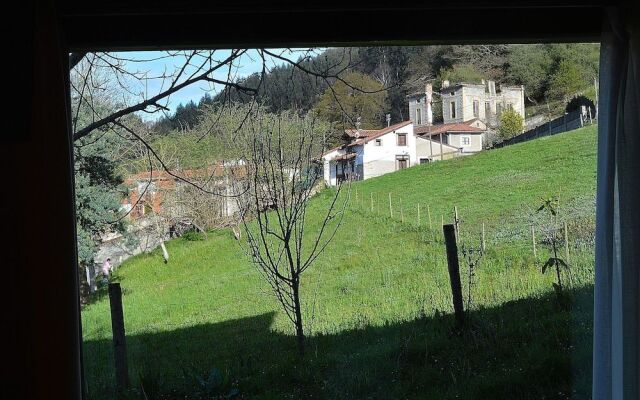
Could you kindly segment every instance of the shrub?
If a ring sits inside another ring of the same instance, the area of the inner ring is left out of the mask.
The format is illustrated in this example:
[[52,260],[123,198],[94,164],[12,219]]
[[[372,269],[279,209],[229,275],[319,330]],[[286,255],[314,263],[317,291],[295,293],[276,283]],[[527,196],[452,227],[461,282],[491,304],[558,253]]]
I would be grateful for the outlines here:
[[498,134],[502,140],[508,139],[522,133],[523,129],[523,117],[519,113],[512,109],[508,109],[503,111],[500,117],[500,125],[498,129]]
[[204,239],[203,234],[193,229],[186,231],[182,236],[185,240],[192,241],[199,241]]

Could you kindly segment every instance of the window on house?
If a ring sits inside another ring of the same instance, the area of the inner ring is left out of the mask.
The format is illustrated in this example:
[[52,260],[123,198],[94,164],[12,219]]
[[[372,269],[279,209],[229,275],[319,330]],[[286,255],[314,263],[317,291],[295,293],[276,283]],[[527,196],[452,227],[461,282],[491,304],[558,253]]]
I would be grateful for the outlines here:
[[398,133],[397,136],[397,145],[400,146],[407,146],[407,134],[405,133]]
[[513,103],[507,103],[506,109],[507,108],[509,110],[513,110]]
[[451,119],[455,119],[456,117],[456,103],[457,102],[454,101],[450,102],[450,117]]
[[491,112],[491,105],[489,101],[486,101],[485,104],[485,118],[489,118],[490,117],[492,113]]
[[470,136],[462,136],[461,139],[461,145],[464,146],[469,146],[470,144]]
[[421,109],[417,108],[419,109],[416,109],[416,124],[418,125],[422,124],[421,117]]
[[420,164],[426,164],[430,162],[430,159],[428,158],[420,158]]
[[382,139],[380,138],[375,140],[375,145],[378,146],[382,146]]
[[498,103],[497,105],[496,103],[496,115],[499,117],[501,115],[502,111],[502,104]]
[[478,100],[474,100],[473,103],[473,116],[477,118],[478,116],[479,118],[479,102]]

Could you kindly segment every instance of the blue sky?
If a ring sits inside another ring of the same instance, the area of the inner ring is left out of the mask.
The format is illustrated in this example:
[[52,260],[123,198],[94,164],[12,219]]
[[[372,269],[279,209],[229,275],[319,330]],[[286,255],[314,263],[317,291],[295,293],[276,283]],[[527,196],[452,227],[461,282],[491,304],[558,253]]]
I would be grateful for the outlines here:
[[[179,70],[184,64],[187,52],[183,51],[177,52],[139,51],[135,52],[125,52],[113,53],[113,55],[131,60],[125,63],[125,67],[127,71],[158,79],[146,79],[143,84],[137,83],[134,91],[144,93],[147,98],[161,91],[164,83],[166,89],[169,80],[159,78],[164,74],[170,74]],[[212,96],[223,87],[207,82],[197,82],[171,95],[163,104],[167,106],[172,114],[179,104],[185,104],[192,100],[197,103],[208,90]],[[227,80],[229,72],[234,80],[262,70],[262,62],[256,50],[250,50],[242,56],[230,71],[226,68],[215,73],[214,78]],[[295,61],[305,50],[298,49],[271,49],[273,53],[280,54]],[[231,50],[217,50],[214,54],[215,60],[222,60],[230,55]],[[159,118],[163,113],[140,113],[141,117],[147,120],[153,120]],[[267,68],[283,64],[282,60],[270,58],[267,62]],[[205,60],[201,56],[198,60],[191,61],[194,65]],[[186,73],[196,71],[195,67],[185,69]]]

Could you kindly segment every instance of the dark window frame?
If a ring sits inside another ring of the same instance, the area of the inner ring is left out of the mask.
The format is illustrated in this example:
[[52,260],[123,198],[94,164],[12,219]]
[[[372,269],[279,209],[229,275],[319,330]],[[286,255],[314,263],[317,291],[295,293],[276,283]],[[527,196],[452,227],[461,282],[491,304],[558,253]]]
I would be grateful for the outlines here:
[[406,133],[397,133],[397,140],[396,142],[397,146],[401,147],[405,147],[408,146],[408,134]]
[[[29,1],[9,13],[18,15],[17,38],[31,38],[35,26],[40,38],[46,37],[45,32],[61,40],[61,47],[49,52],[47,42],[37,47],[30,42],[22,50],[26,57],[16,57],[17,71],[38,71],[46,58],[52,65],[60,63],[65,67],[69,53],[76,51],[102,51],[215,47],[257,47],[264,46],[301,47],[312,44],[349,43],[354,44],[383,39],[390,43],[411,38],[419,43],[438,41],[453,44],[468,43],[479,38],[487,41],[517,43],[523,41],[555,42],[578,41],[599,41],[605,2],[576,2],[561,0],[549,6],[548,2],[535,1],[526,9],[514,7],[511,2],[481,2],[472,8],[434,6],[426,3],[417,7],[413,2],[390,6],[370,7],[370,2],[350,2],[338,6],[331,2],[312,7],[293,2],[285,2],[275,9],[268,2],[251,6],[224,4],[201,5],[195,1],[191,10],[177,10],[170,2],[105,3],[73,1],[64,2],[45,2],[37,18],[33,18],[36,8]],[[61,275],[72,277],[73,293],[68,293],[68,286],[58,287],[40,279],[30,280],[31,260],[16,260],[8,253],[7,265],[17,264],[15,276],[34,286],[22,296],[29,298],[29,293],[36,292],[50,299],[50,305],[30,317],[35,325],[47,309],[56,308],[58,322],[47,331],[48,346],[37,346],[15,358],[17,370],[33,361],[56,359],[56,369],[43,362],[32,363],[32,369],[16,376],[18,380],[13,387],[30,394],[49,392],[51,397],[84,398],[82,391],[81,352],[80,317],[77,302],[77,271],[62,271]],[[72,183],[73,166],[65,153],[47,152],[49,169],[41,173],[44,183],[48,173],[56,178],[45,184],[52,192],[52,207],[65,203],[73,205],[73,185],[55,186],[61,182],[60,176]],[[63,234],[43,244],[41,251],[67,255],[67,248],[75,248],[76,237],[72,213],[49,208],[56,226]],[[23,140],[49,140],[45,134],[27,126],[23,137],[20,131],[5,142],[9,165],[24,153],[21,147]],[[26,114],[38,109],[37,104],[56,107],[68,99],[68,88],[58,89],[42,97],[40,92],[22,91],[34,99],[32,108],[25,106]],[[373,23],[355,31],[350,24],[356,17],[362,20],[375,20],[385,16],[389,20],[413,18],[398,29],[391,30]],[[314,19],[308,17],[324,11],[336,20],[335,29],[322,31],[314,26],[297,29],[291,24],[307,24]],[[43,332],[16,325],[17,346],[22,347],[39,339]],[[65,130],[59,125],[52,126],[56,143],[69,142],[69,120]],[[488,20],[493,16],[504,23],[486,25],[481,34],[467,21]],[[12,182],[20,182],[38,175],[26,169],[7,178]],[[449,32],[451,11],[456,12],[459,23],[455,35],[447,37],[444,32]],[[226,15],[218,29],[212,31],[207,23],[217,13]],[[14,243],[19,251],[26,246],[25,238],[15,235],[8,245]],[[521,25],[523,12],[532,20],[545,20],[545,24]],[[430,29],[413,30],[426,16],[430,18]],[[249,29],[239,30],[231,28],[241,18]],[[29,51],[39,55],[57,53],[57,57],[29,57]],[[17,215],[26,208],[27,202],[18,201]],[[33,376],[42,377],[31,386],[23,385]],[[77,267],[75,257],[70,257],[65,265]],[[91,29],[106,24],[120,29]],[[24,229],[38,229],[28,219]],[[263,29],[267,19],[274,29],[270,31]],[[302,14],[299,18],[290,19],[291,12]],[[71,329],[78,336],[73,338],[67,335]],[[47,365],[46,374],[33,375],[43,371],[43,365]],[[38,155],[38,146],[28,151]],[[263,18],[266,11],[271,11],[270,18]],[[21,114],[16,120],[29,120]],[[163,28],[170,25],[175,27],[170,31]],[[29,41],[17,40],[19,46]],[[22,86],[25,80],[15,79]],[[28,303],[19,309],[28,309]]]

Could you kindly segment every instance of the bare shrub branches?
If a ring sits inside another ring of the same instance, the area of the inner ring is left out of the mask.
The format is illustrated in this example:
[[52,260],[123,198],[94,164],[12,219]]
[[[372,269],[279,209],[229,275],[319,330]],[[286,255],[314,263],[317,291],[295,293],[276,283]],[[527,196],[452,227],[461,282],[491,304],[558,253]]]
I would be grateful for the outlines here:
[[246,193],[238,198],[241,222],[246,232],[246,241],[250,255],[258,270],[271,287],[282,308],[295,327],[299,352],[303,355],[305,338],[300,301],[300,277],[323,252],[334,237],[341,223],[346,205],[345,198],[340,196],[342,189],[341,185],[322,202],[313,205],[324,208],[308,214],[309,200],[316,190],[323,170],[317,160],[324,150],[317,123],[312,117],[300,118],[291,114],[276,116],[259,113],[254,116],[244,135],[237,138],[246,168],[246,180],[241,181],[239,190]]

